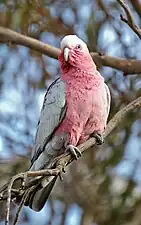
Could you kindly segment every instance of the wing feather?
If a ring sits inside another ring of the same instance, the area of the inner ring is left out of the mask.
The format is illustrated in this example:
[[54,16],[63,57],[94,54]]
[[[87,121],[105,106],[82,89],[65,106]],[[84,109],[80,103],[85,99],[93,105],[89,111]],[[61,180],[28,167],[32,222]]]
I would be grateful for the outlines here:
[[106,92],[106,100],[107,98],[106,104],[107,102],[106,106],[107,112],[107,117],[108,117],[110,110],[111,100],[111,96],[110,91],[107,85],[104,83]]
[[43,105],[41,111],[40,118],[38,124],[35,138],[35,142],[32,154],[31,164],[35,163],[34,162],[44,150],[45,147],[48,142],[53,134],[53,133],[58,126],[61,122],[64,117],[66,109],[65,90],[65,86],[63,81],[58,78],[51,84],[46,93],[44,99]]

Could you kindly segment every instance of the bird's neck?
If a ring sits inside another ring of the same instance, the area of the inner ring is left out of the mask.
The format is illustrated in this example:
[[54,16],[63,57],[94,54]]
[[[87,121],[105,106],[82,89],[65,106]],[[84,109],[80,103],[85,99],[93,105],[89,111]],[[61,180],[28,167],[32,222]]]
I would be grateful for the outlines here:
[[103,83],[104,83],[104,79],[97,70],[93,71],[85,71],[78,68],[72,67],[74,68],[69,69],[68,72],[64,73],[62,71],[61,77],[60,77],[68,86],[73,88],[74,89],[79,87],[80,91],[82,89],[86,89],[90,90],[99,86]]
[[61,76],[64,80],[73,79],[77,79],[75,80],[80,79],[104,79],[97,70],[85,70],[81,68],[72,67],[70,68],[69,69],[64,71],[63,69],[62,71]]

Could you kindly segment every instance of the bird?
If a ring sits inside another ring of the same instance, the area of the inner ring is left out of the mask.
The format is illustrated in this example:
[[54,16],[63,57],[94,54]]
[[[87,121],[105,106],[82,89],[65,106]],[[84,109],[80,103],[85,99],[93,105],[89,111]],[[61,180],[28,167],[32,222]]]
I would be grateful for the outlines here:
[[[96,139],[97,144],[103,144],[103,133],[106,127],[110,109],[111,97],[108,86],[105,84],[104,79],[98,71],[85,42],[75,35],[67,35],[62,40],[60,45],[61,51],[58,57],[61,74],[48,88],[45,95],[43,105],[41,111],[36,133],[35,137],[35,141],[32,152],[30,171],[34,171],[48,168],[52,160],[56,157],[67,151],[76,159],[81,156],[81,152],[77,146],[87,140],[93,135]],[[58,177],[52,176],[45,178],[35,187],[32,187],[26,200],[25,205],[30,207],[33,211],[40,211],[44,206]]]

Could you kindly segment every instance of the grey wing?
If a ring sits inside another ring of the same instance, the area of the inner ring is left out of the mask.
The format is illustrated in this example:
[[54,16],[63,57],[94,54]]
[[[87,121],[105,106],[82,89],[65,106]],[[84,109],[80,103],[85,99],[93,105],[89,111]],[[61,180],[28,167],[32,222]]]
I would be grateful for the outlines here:
[[66,110],[65,90],[65,86],[63,81],[58,78],[51,84],[47,91],[45,95],[44,102],[41,111],[40,118],[38,124],[37,130],[35,138],[35,143],[34,147],[32,151],[31,164],[32,165],[42,152],[43,152],[46,145],[50,139],[53,133],[58,126],[61,122],[64,117]]

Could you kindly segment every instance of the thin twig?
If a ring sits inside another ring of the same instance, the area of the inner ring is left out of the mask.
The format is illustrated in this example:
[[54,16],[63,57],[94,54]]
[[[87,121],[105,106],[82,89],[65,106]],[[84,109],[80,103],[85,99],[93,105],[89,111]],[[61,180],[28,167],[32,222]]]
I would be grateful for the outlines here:
[[141,40],[141,31],[140,27],[139,27],[135,24],[133,16],[131,11],[129,7],[125,2],[126,1],[121,0],[117,0],[117,1],[121,6],[124,10],[126,14],[127,18],[127,19],[122,15],[120,15],[121,20],[127,24],[128,24],[128,25],[137,35]]
[[[0,194],[4,192],[6,189],[7,191],[7,189],[9,182],[5,184],[0,187]],[[1,199],[1,194],[0,197]]]
[[13,225],[17,225],[16,224],[18,221],[19,215],[23,205],[24,205],[24,204],[26,200],[26,196],[27,196],[29,192],[27,191],[26,190],[22,197],[22,199],[18,207],[18,209],[16,213],[15,219],[14,220]]
[[[59,167],[55,169],[44,169],[36,171],[28,171],[24,173],[21,173],[12,177],[9,182],[0,188],[0,200],[4,200],[8,198],[8,195],[3,194],[5,193],[5,192],[8,188],[12,181],[13,179],[14,183],[17,179],[21,179],[23,180],[21,185],[20,189],[25,190],[29,188],[30,187],[34,186],[42,177],[47,176],[55,176],[59,175],[60,171]],[[16,189],[11,189],[11,190],[13,194],[13,196],[18,195],[22,192],[21,191]],[[30,180],[29,179],[27,183],[27,177],[35,177],[34,179]],[[54,163],[56,162],[52,163],[52,165],[56,164]]]
[[27,173],[27,177],[31,177],[44,176],[57,176],[60,171],[57,169],[42,169],[44,170],[32,171],[28,171]]
[[[13,198],[17,195],[20,195],[21,191],[16,189],[13,189],[12,187],[11,192],[11,198]],[[8,195],[3,192],[2,192],[0,196],[0,201],[3,200],[7,200],[8,196]]]
[[24,174],[23,172],[21,176],[21,172],[20,174],[18,174],[12,177],[8,185],[7,192],[7,197],[6,210],[6,214],[5,225],[9,225],[9,221],[10,211],[10,205],[12,193],[11,194],[12,188],[12,187],[15,181],[20,178],[20,180],[23,176],[24,178]]
[[129,7],[125,2],[126,1],[120,0],[118,0],[119,4],[121,5],[125,12],[127,16],[128,20],[129,23],[133,25],[131,26],[134,26],[134,20],[133,16]]
[[7,195],[6,211],[6,214],[5,225],[9,225],[9,219],[10,213],[10,209],[11,195],[11,191],[13,184],[13,180],[12,178],[8,186]]

